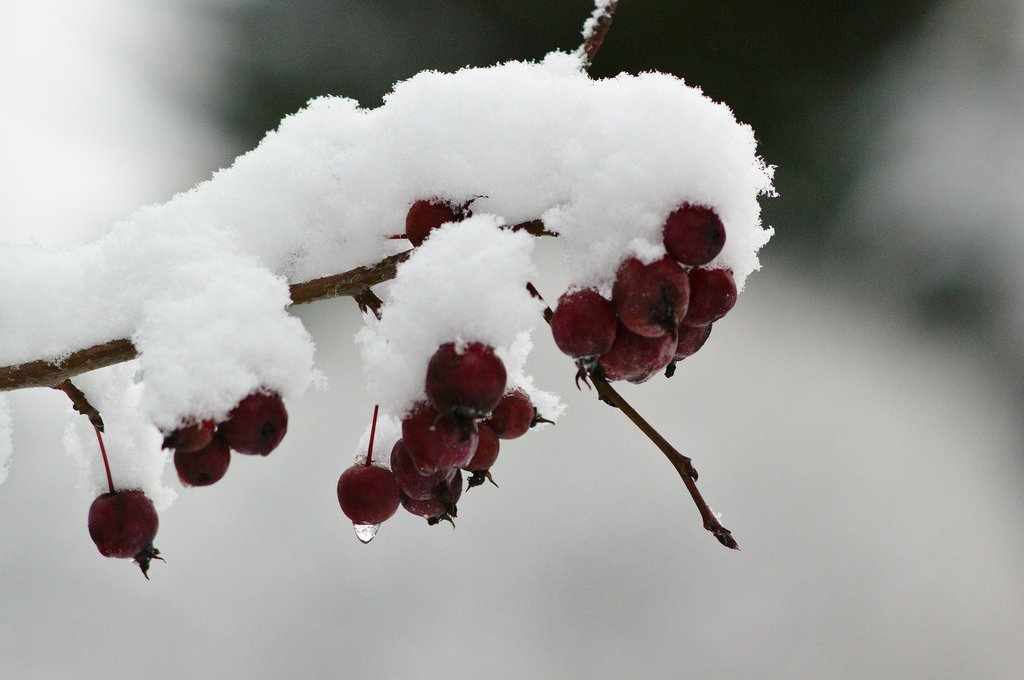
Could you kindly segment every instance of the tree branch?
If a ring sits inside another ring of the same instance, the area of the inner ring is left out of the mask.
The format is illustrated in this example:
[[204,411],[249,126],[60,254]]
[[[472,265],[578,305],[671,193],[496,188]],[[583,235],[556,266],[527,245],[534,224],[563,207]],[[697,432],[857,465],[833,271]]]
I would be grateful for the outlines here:
[[602,44],[611,24],[615,12],[617,8],[618,0],[597,0],[596,8],[584,27],[584,41],[577,53],[582,61],[585,68],[589,68]]

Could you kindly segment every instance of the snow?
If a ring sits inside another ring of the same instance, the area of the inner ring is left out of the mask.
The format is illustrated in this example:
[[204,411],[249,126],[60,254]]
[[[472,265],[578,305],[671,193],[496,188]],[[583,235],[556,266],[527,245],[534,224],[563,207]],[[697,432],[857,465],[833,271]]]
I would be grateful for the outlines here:
[[[511,384],[527,389],[545,417],[553,419],[563,410],[556,397],[537,390],[524,367],[542,307],[524,291],[532,270],[532,238],[497,227],[539,218],[560,237],[572,285],[608,286],[620,261],[634,254],[648,262],[664,254],[660,231],[666,215],[685,201],[714,207],[728,233],[725,249],[709,266],[732,268],[739,288],[758,266],[757,251],[772,234],[761,226],[758,196],[772,193],[772,170],[758,158],[752,129],[736,122],[732,112],[674,76],[654,72],[592,81],[574,55],[553,52],[539,63],[516,62],[449,73],[423,72],[397,85],[378,109],[360,109],[354,100],[324,96],[286,119],[253,150],[203,184],[164,203],[140,209],[92,243],[68,248],[28,243],[0,243],[0,365],[66,357],[71,351],[120,337],[131,337],[141,355],[137,366],[108,373],[99,389],[131,434],[109,430],[116,449],[141,451],[157,442],[156,426],[167,429],[191,418],[222,418],[242,396],[265,386],[293,399],[317,379],[312,340],[299,321],[287,314],[289,284],[370,264],[409,245],[388,236],[401,233],[409,204],[429,196],[470,204],[475,217],[440,230],[405,264],[385,297],[384,317],[358,334],[370,392],[390,416],[402,415],[422,393],[425,362],[441,342],[478,340],[494,346],[506,364]],[[133,482],[165,498],[151,462],[129,474]]]

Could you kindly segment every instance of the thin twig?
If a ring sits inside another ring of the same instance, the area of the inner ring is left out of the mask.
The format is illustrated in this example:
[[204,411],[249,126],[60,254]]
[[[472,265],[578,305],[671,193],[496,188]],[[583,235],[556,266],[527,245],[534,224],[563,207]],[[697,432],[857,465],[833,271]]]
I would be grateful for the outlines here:
[[54,388],[63,392],[68,396],[72,403],[73,409],[79,413],[86,416],[98,432],[104,432],[104,425],[100,414],[96,408],[91,404],[84,393],[68,379],[54,386]]
[[[590,373],[589,377],[594,384],[601,400],[618,409],[646,436],[653,442],[674,467],[683,481],[701,516],[704,528],[713,534],[722,545],[732,549],[739,549],[738,544],[732,536],[730,531],[721,524],[700,493],[696,485],[698,476],[690,458],[681,454],[618,393],[605,378],[597,373]],[[545,304],[544,320],[549,323],[554,313],[531,281],[526,286],[531,295]]]
[[584,26],[584,42],[577,52],[585,68],[589,68],[602,44],[611,25],[614,14],[617,8],[618,0],[597,0],[595,10]]

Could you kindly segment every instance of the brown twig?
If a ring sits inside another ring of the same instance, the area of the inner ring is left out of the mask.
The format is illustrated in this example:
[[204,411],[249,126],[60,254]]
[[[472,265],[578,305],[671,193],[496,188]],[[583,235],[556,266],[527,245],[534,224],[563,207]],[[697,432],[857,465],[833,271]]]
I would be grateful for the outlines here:
[[[618,393],[605,378],[597,373],[590,373],[589,377],[597,390],[600,400],[620,410],[646,436],[653,442],[674,467],[683,481],[701,516],[704,528],[713,534],[720,543],[729,548],[738,550],[739,546],[728,529],[723,526],[705,501],[696,485],[698,476],[690,458],[681,454]],[[545,321],[550,323],[553,312],[534,285],[529,281],[526,286],[530,294],[544,303],[545,309],[543,313]]]
[[72,403],[73,409],[79,413],[86,416],[97,431],[104,432],[104,426],[103,421],[99,412],[89,401],[83,392],[68,379],[54,386],[54,388],[63,392],[68,396]]
[[[601,2],[597,3],[597,7],[588,22],[586,31],[584,35],[584,42],[577,52],[583,62],[585,68],[589,68],[602,44],[611,25],[614,14],[617,8],[618,0],[611,0],[602,7]],[[589,23],[592,19],[593,23]]]

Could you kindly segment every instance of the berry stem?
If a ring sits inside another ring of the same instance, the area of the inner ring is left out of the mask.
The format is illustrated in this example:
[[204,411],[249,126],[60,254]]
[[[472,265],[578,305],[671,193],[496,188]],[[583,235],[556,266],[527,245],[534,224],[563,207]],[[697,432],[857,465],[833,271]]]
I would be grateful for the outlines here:
[[[624,413],[637,428],[655,444],[677,471],[691,496],[702,518],[704,528],[712,533],[721,544],[732,549],[739,549],[738,544],[732,536],[730,531],[722,525],[703,498],[696,485],[697,473],[690,458],[681,454],[623,398],[598,371],[588,374],[597,390],[600,399]],[[526,286],[531,295],[545,303],[544,318],[549,324],[553,313],[533,284],[529,281]]]
[[379,408],[379,404],[375,404],[373,414],[367,454],[365,466],[370,466],[372,462],[372,457],[376,426],[378,417]]
[[113,482],[108,458],[100,429],[94,425],[94,429],[99,445],[104,466],[108,483],[109,490],[111,494],[116,493]]
[[67,378],[58,384],[54,385],[54,388],[63,392],[70,398],[74,410],[83,415],[87,416],[95,428],[101,432],[104,430],[104,425],[99,412],[89,401],[83,392]]

